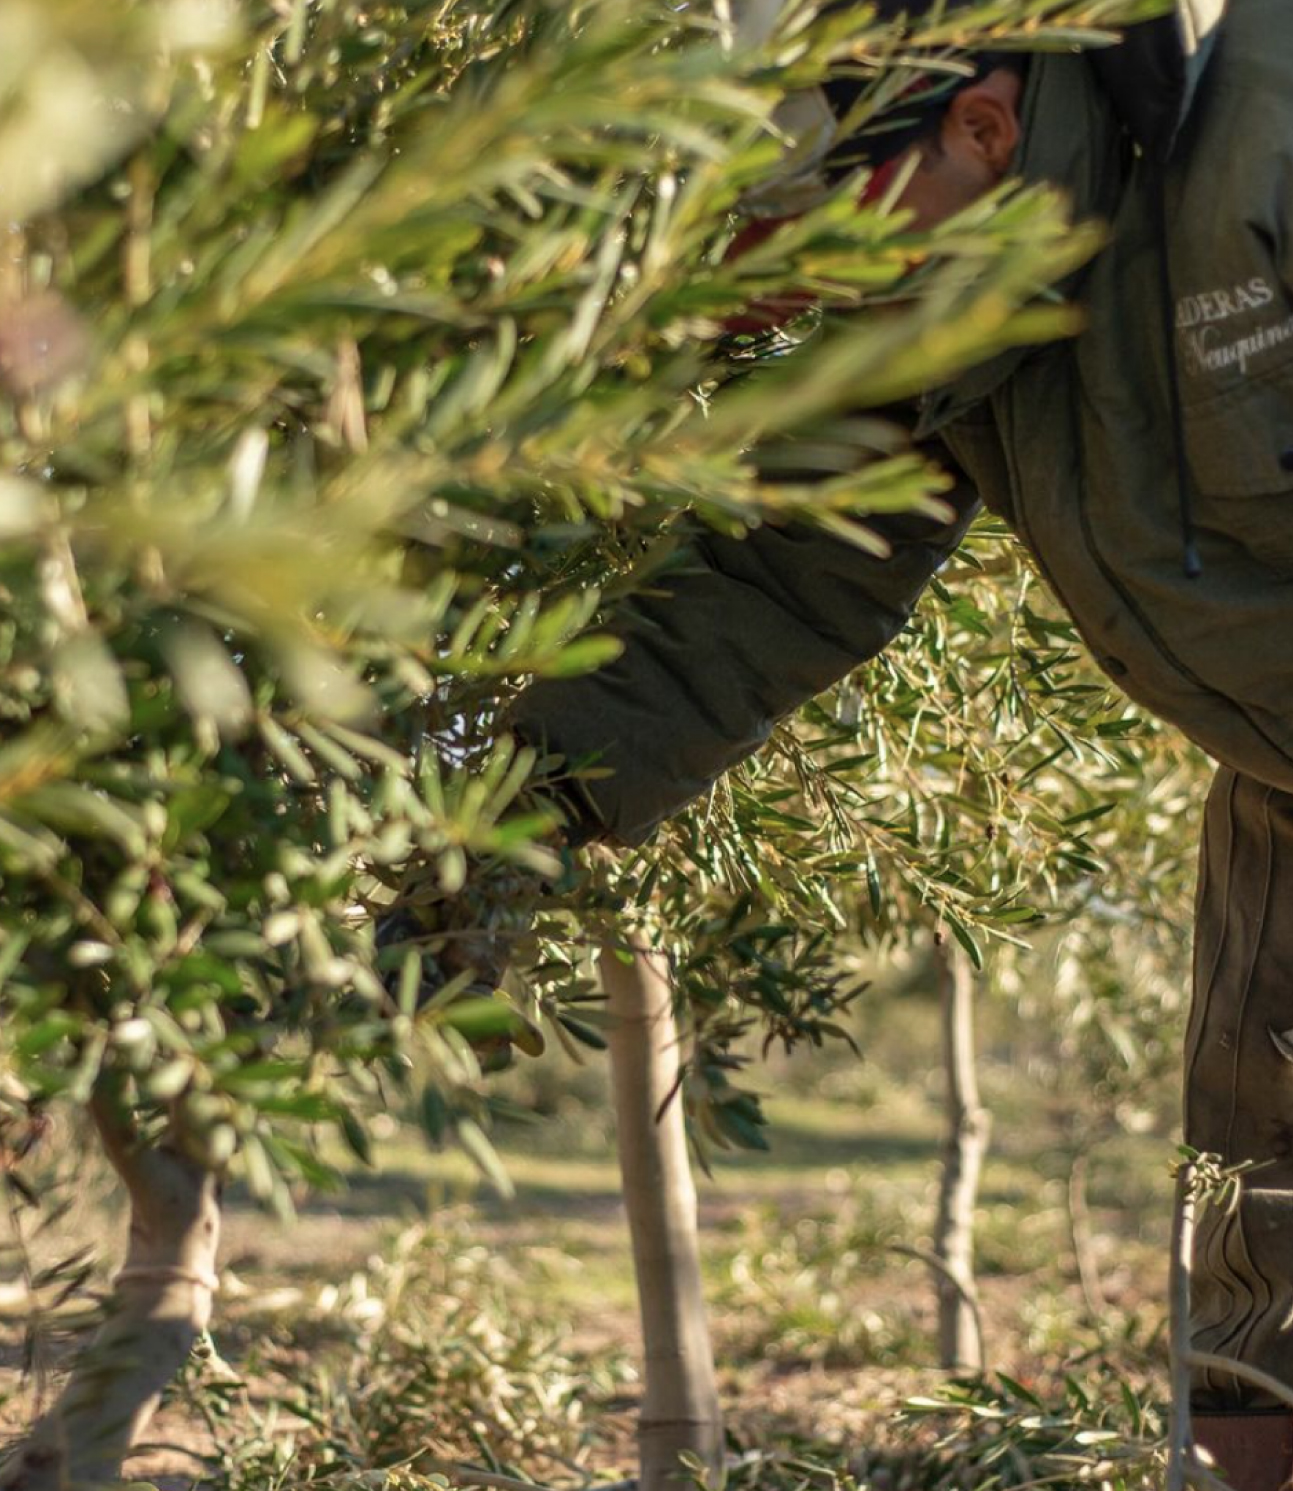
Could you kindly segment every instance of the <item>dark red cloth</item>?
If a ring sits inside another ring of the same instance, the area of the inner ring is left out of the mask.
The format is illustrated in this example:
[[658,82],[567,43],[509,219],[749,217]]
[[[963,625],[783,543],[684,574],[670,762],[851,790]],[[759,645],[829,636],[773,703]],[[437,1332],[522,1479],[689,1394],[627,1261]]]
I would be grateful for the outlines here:
[[[806,291],[754,302],[745,310],[727,318],[723,323],[725,331],[731,334],[753,334],[774,329],[814,304],[814,297]],[[795,220],[800,214],[754,219],[739,232],[728,247],[724,260],[736,260],[764,242],[782,225]],[[860,207],[879,199],[893,182],[903,158],[899,156],[887,161],[872,172],[856,201]]]

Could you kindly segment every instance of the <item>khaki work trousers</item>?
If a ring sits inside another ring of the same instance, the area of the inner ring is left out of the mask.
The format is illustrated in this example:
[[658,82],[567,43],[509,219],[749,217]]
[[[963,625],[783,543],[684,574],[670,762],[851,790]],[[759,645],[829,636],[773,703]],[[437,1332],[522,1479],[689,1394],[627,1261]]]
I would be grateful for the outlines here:
[[[1223,767],[1218,771],[1207,805],[1201,848],[1195,950],[1195,990],[1185,1056],[1185,1139],[1195,1149],[1217,1153],[1228,1163],[1255,1161],[1254,1173],[1244,1181],[1240,1204],[1229,1216],[1213,1205],[1201,1211],[1193,1274],[1192,1333],[1197,1348],[1249,1363],[1293,1386],[1293,797]],[[1195,1405],[1212,1408],[1266,1407],[1275,1401],[1221,1372],[1195,1374]]]

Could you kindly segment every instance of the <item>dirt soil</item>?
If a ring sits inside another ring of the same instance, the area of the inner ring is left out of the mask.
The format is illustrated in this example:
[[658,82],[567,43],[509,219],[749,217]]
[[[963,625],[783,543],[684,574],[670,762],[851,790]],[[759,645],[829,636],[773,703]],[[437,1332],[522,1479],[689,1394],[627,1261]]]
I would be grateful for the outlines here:
[[[735,1158],[701,1183],[701,1219],[713,1296],[712,1320],[729,1428],[747,1444],[783,1434],[824,1436],[858,1448],[883,1439],[898,1403],[942,1379],[934,1359],[935,1296],[930,1271],[883,1239],[860,1246],[856,1263],[809,1257],[841,1211],[856,1210],[861,1236],[877,1214],[898,1226],[902,1245],[927,1244],[938,1162],[938,1110],[920,1097],[877,1109],[787,1101],[770,1155]],[[269,1219],[235,1188],[227,1199],[221,1291],[214,1334],[217,1349],[233,1364],[266,1332],[287,1343],[303,1304],[367,1267],[400,1224],[470,1211],[473,1238],[522,1271],[540,1274],[570,1326],[564,1345],[579,1357],[629,1356],[636,1352],[637,1320],[625,1224],[605,1132],[588,1135],[586,1117],[577,1141],[561,1129],[504,1136],[503,1155],[517,1180],[517,1197],[509,1203],[490,1197],[458,1158],[435,1155],[393,1127],[384,1160],[338,1196],[304,1198],[295,1224]],[[1030,1136],[997,1147],[985,1175],[981,1209],[981,1311],[990,1364],[1026,1380],[1080,1338],[1155,1315],[1163,1298],[1168,1184],[1161,1137],[1123,1145],[1092,1164],[1088,1253],[1098,1273],[1099,1300],[1084,1295],[1076,1266],[1063,1163]],[[131,1463],[130,1473],[168,1491],[194,1488],[213,1442],[205,1425],[179,1405],[170,1405],[154,1420],[151,1449]],[[37,1257],[118,1234],[124,1220],[107,1175],[93,1166],[71,1209],[45,1237],[28,1238]],[[33,1389],[16,1320],[23,1292],[12,1281],[0,1302],[0,1433],[19,1433],[33,1410]],[[876,1360],[848,1329],[848,1349],[832,1350],[828,1313],[797,1316],[789,1298],[805,1268],[825,1268],[830,1291],[847,1293],[839,1322],[876,1321]],[[632,1464],[636,1390],[630,1385],[599,1408],[598,1452],[582,1469],[602,1475],[627,1474]],[[768,1303],[732,1285],[743,1269],[773,1281]],[[807,1218],[806,1262],[780,1252]],[[247,1393],[268,1399],[276,1384],[251,1376]],[[1128,1192],[1127,1173],[1145,1178]],[[59,1353],[42,1365],[56,1373]]]

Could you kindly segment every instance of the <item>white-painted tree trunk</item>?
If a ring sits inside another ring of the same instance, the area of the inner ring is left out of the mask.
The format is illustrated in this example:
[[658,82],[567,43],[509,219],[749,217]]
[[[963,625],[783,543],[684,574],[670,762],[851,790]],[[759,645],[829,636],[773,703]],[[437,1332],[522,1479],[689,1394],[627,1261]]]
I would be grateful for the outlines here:
[[681,1057],[668,968],[664,958],[640,945],[626,964],[610,947],[602,952],[601,971],[611,1017],[610,1052],[619,1155],[636,1272],[643,1334],[645,1389],[639,1428],[640,1459],[639,1491],[677,1491],[689,1481],[679,1473],[679,1455],[690,1454],[716,1474],[722,1465],[723,1433],[701,1276],[696,1199],[678,1085]]
[[173,1380],[211,1316],[220,1220],[217,1175],[170,1148],[136,1147],[130,1134],[100,1105],[95,1114],[108,1154],[127,1189],[130,1201],[130,1232],[125,1262],[115,1281],[104,1324],[77,1361],[59,1397],[33,1428],[0,1472],[0,1487],[7,1491],[94,1491],[118,1484],[122,1463],[144,1432],[167,1385]]
[[985,1364],[973,1260],[975,1212],[981,1171],[990,1133],[990,1115],[981,1105],[978,1089],[973,1014],[974,974],[967,955],[955,945],[941,939],[934,947],[939,988],[946,1081],[946,1122],[939,1204],[933,1251],[945,1271],[938,1278],[940,1360],[943,1367],[981,1370]]

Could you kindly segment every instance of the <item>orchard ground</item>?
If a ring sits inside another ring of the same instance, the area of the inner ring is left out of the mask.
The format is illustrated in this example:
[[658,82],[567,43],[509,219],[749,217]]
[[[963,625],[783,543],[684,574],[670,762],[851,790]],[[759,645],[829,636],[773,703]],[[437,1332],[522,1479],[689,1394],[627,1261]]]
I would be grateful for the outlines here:
[[[771,1122],[768,1153],[717,1153],[710,1178],[698,1174],[713,1334],[733,1445],[782,1457],[733,1474],[732,1486],[810,1488],[1061,1484],[1070,1458],[1074,1484],[1148,1485],[1131,1450],[1123,1482],[1100,1473],[1099,1457],[1118,1437],[1149,1446],[1161,1427],[1152,1406],[1161,1400],[1167,1240],[1174,1144],[1166,1083],[1120,1128],[1096,1120],[1045,1056],[1049,1034],[989,1011],[981,1078],[995,1128],[978,1211],[978,1263],[989,1372],[1009,1374],[966,1389],[963,1414],[902,1417],[906,1400],[936,1396],[950,1379],[936,1368],[935,1292],[930,1268],[906,1250],[927,1247],[935,1212],[942,1128],[936,1013],[929,1001],[884,999],[862,1015],[863,1055],[802,1053],[759,1074]],[[130,1473],[163,1489],[384,1486],[365,1472],[402,1462],[424,1475],[457,1460],[560,1487],[632,1475],[638,1323],[601,1061],[579,1070],[557,1056],[500,1081],[517,1112],[494,1129],[517,1195],[498,1199],[460,1156],[431,1153],[414,1129],[391,1118],[373,1170],[353,1169],[345,1192],[303,1198],[295,1225],[270,1220],[235,1186],[229,1197],[213,1360],[197,1361],[158,1419]],[[97,1167],[60,1224],[30,1244],[37,1265],[120,1230],[124,1215]],[[17,1429],[30,1409],[17,1286],[6,1286],[6,1336],[0,1381],[5,1429]],[[1074,1213],[1073,1162],[1084,1154],[1086,1206]],[[1095,1270],[1079,1280],[1074,1227]],[[96,1280],[102,1280],[113,1256],[95,1247]]]

